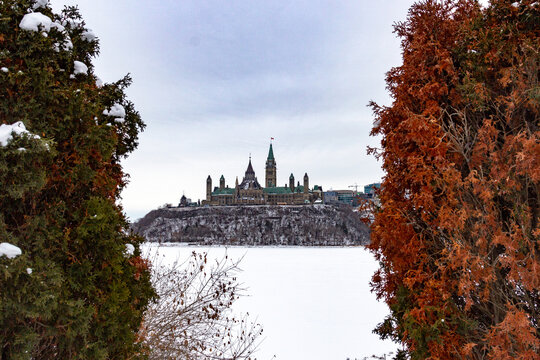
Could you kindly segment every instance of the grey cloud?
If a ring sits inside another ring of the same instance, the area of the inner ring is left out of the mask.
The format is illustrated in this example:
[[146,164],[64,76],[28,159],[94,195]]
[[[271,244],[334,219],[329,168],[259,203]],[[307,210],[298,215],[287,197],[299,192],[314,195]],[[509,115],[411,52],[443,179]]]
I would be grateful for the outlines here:
[[284,177],[286,172],[309,171],[314,183],[335,188],[378,181],[383,175],[379,163],[364,153],[367,145],[376,146],[379,141],[368,136],[372,124],[371,113],[366,104],[372,99],[382,103],[390,102],[384,83],[385,72],[400,62],[399,42],[392,33],[392,23],[404,19],[412,0],[348,1],[298,0],[294,1],[216,0],[138,0],[52,0],[57,10],[63,4],[79,3],[83,17],[101,40],[101,55],[95,62],[97,74],[106,81],[114,81],[130,71],[135,81],[128,93],[148,126],[141,136],[139,149],[123,164],[131,176],[131,182],[122,195],[127,213],[133,216],[167,202],[176,202],[183,192],[195,199],[204,196],[204,180],[208,174],[225,174],[229,184],[244,171],[248,154],[253,152],[257,174],[261,179],[269,137],[275,137],[279,176]]

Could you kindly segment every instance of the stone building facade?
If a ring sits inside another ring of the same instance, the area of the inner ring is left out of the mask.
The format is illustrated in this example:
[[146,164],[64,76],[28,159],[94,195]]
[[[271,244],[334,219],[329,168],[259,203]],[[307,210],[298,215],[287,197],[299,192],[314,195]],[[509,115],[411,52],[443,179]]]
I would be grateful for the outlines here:
[[237,176],[234,188],[226,187],[224,175],[222,175],[219,182],[219,187],[212,188],[212,180],[209,174],[206,183],[206,199],[201,204],[211,206],[222,205],[296,205],[311,204],[322,198],[322,187],[316,185],[313,189],[309,189],[309,178],[306,172],[303,178],[303,186],[298,182],[295,186],[295,179],[292,173],[289,178],[289,183],[282,187],[277,187],[277,169],[272,144],[270,144],[265,170],[265,188],[260,185],[253,169],[250,157],[247,169],[241,183],[239,183]]

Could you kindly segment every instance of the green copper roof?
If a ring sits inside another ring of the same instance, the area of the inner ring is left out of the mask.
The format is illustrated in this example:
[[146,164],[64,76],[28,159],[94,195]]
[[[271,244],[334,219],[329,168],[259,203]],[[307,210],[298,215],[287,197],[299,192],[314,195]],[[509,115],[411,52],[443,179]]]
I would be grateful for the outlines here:
[[304,191],[304,186],[300,185],[301,186],[297,186],[296,185],[295,190],[294,192],[299,193],[303,193]]
[[290,179],[294,179],[294,174],[293,176],[292,172],[289,178]]
[[272,144],[270,144],[270,146],[267,160],[274,160],[274,157]]
[[219,187],[215,187],[213,193],[212,191],[212,195],[216,196],[223,195],[232,195],[235,193],[235,189],[233,188],[229,188],[219,189]]
[[271,194],[288,194],[292,193],[291,189],[288,187],[268,187],[263,189],[264,193]]

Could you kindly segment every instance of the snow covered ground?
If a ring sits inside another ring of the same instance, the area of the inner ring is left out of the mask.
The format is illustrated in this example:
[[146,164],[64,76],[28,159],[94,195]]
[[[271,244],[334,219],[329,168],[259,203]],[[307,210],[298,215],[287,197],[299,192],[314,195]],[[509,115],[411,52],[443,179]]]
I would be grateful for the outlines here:
[[[260,360],[308,360],[359,359],[374,354],[380,355],[396,350],[396,345],[389,341],[381,341],[371,330],[389,313],[385,304],[377,302],[369,287],[370,277],[378,266],[372,255],[362,247],[233,247],[209,247],[169,246],[158,247],[166,262],[186,258],[193,250],[209,252],[209,259],[222,258],[225,252],[233,259],[244,257],[240,265],[243,271],[238,275],[238,280],[246,286],[248,295],[238,300],[234,307],[238,312],[249,312],[250,318],[262,324],[264,329],[264,340],[255,357]],[[157,245],[146,246],[154,249]]]

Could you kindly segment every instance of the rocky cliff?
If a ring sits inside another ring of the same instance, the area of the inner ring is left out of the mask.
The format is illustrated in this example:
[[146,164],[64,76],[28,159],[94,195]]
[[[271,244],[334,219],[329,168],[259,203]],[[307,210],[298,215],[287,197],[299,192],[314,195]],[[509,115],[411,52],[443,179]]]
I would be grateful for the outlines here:
[[206,244],[245,245],[353,245],[367,244],[369,240],[369,229],[359,219],[359,215],[347,207],[338,207],[323,205],[311,206],[260,206],[168,208],[154,210],[132,225],[133,230],[152,242],[184,242]]

